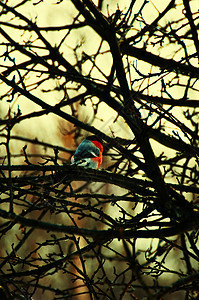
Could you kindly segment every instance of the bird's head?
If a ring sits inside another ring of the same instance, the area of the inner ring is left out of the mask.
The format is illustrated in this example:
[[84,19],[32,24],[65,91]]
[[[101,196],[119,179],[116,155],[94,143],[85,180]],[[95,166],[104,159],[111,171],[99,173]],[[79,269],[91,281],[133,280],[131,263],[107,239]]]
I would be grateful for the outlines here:
[[85,139],[91,141],[94,145],[100,149],[100,152],[103,152],[103,142],[101,138],[95,135],[90,135],[92,136],[89,136]]

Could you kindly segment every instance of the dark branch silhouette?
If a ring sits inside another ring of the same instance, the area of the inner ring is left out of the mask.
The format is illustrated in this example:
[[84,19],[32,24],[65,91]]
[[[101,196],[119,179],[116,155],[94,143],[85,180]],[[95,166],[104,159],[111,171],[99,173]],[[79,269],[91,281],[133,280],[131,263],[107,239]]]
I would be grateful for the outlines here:
[[[182,0],[181,5],[174,0],[163,2],[140,1],[112,2],[84,0],[58,1],[53,4],[41,1],[18,1],[14,4],[9,0],[0,2],[0,68],[1,91],[0,96],[0,247],[0,299],[40,299],[44,296],[48,299],[109,299],[197,299],[199,294],[198,251],[199,208],[198,204],[199,186],[198,111],[199,41],[197,31],[199,27],[199,16],[193,1]],[[104,148],[102,169],[96,170],[70,165],[70,159],[79,143],[90,134],[95,134],[103,140]]]

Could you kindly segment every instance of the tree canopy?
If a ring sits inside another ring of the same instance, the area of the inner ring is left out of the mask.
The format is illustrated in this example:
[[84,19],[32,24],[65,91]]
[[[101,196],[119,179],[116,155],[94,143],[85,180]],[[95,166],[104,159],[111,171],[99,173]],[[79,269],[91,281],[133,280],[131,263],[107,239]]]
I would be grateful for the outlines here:
[[[31,0],[15,1],[0,1],[0,78],[1,82],[0,105],[0,196],[0,245],[0,263],[1,293],[5,299],[41,299],[43,294],[50,299],[148,299],[195,299],[199,296],[198,243],[199,213],[198,201],[199,187],[198,113],[199,41],[198,37],[199,17],[197,4],[195,0],[149,1],[115,1],[95,0],[41,1]],[[104,145],[102,169],[94,170],[70,165],[70,158],[78,144],[89,134],[94,134],[102,138]]]

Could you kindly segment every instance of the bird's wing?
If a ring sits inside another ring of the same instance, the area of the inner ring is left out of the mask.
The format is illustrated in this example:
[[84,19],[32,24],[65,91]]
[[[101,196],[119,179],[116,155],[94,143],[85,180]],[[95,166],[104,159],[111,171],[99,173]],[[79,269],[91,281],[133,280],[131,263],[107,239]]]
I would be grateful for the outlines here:
[[94,145],[91,141],[84,141],[84,142],[80,144],[74,154],[74,161],[84,158],[91,158],[99,156],[99,152],[100,152],[99,148]]

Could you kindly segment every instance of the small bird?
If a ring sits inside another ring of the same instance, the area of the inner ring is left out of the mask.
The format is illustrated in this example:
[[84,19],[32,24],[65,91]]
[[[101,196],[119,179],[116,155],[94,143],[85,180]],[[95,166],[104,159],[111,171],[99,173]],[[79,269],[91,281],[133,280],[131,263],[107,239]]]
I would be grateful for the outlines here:
[[93,136],[89,136],[81,142],[81,143],[77,148],[74,154],[71,159],[71,164],[81,166],[87,168],[98,169],[102,162],[102,160],[103,146],[101,138],[100,138],[95,135],[91,135]]

